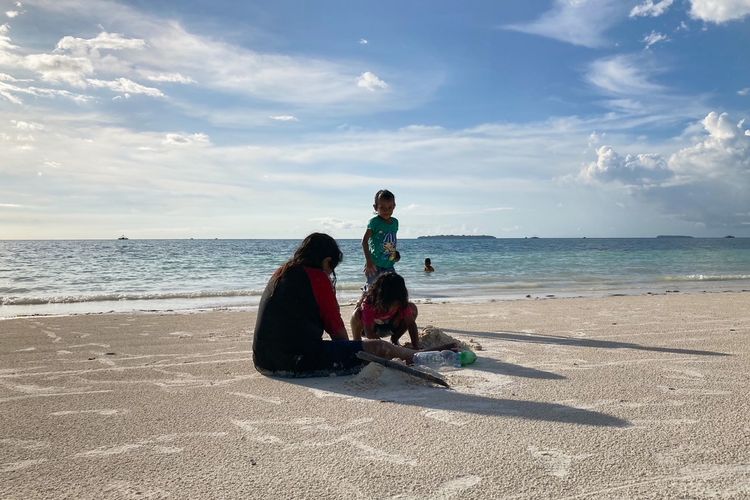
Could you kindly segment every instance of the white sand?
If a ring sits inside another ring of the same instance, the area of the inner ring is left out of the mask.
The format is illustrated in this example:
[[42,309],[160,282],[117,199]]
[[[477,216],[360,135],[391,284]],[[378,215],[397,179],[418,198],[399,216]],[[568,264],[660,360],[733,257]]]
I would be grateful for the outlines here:
[[447,390],[374,365],[356,376],[290,380],[268,379],[255,371],[249,358],[254,313],[226,312],[173,315],[140,314],[45,317],[0,321],[0,498],[750,498],[750,293],[709,294],[513,301],[478,304],[421,304],[418,324],[430,324],[471,345],[481,345],[478,362],[467,368],[443,371],[453,388]]

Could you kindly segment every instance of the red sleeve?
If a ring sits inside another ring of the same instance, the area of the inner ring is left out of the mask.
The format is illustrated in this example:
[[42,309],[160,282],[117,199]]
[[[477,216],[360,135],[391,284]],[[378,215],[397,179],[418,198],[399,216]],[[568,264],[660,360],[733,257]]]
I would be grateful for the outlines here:
[[326,273],[319,269],[304,267],[312,286],[313,293],[319,308],[325,331],[330,334],[334,334],[339,332],[345,328],[341,317],[339,305],[337,301],[334,288]]

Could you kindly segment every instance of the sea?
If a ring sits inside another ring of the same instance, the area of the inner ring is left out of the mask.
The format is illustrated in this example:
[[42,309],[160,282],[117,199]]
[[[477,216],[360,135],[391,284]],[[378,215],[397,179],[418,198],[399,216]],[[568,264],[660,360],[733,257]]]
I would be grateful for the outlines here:
[[[565,297],[737,291],[750,291],[750,238],[709,238],[663,237],[657,238],[533,238],[513,239],[471,238],[437,238],[399,239],[398,247],[402,258],[395,269],[404,276],[413,302],[464,302]],[[0,319],[37,315],[60,315],[142,311],[169,312],[256,308],[271,273],[292,255],[300,240],[255,239],[128,240],[21,241],[0,239]],[[336,270],[336,291],[341,305],[358,299],[364,282],[361,240],[338,240],[345,258]],[[429,257],[436,272],[424,273],[424,259]]]

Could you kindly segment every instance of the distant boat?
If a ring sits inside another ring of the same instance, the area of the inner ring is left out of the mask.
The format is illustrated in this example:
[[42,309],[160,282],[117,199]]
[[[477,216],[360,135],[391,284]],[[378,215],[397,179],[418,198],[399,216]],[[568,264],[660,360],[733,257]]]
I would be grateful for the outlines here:
[[729,235],[725,236],[725,238],[734,238],[736,237],[732,235]]
[[129,238],[124,235],[122,235],[116,239],[120,240],[128,240]]

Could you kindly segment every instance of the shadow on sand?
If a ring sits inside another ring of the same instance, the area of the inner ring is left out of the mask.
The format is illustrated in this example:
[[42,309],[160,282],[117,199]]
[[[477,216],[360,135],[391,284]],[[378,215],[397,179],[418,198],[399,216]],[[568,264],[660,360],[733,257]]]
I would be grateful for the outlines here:
[[574,338],[552,335],[522,332],[479,332],[445,328],[443,331],[449,334],[458,334],[497,340],[513,342],[551,344],[568,346],[613,349],[629,349],[686,355],[715,356],[730,356],[730,354],[711,351],[686,349],[662,347],[648,346],[632,343],[579,338]]
[[[400,386],[376,385],[372,388],[358,387],[351,378],[329,377],[325,378],[291,379],[276,379],[292,384],[330,393],[332,397],[358,398],[416,406],[432,409],[500,417],[506,417],[604,427],[629,427],[629,421],[605,413],[554,403],[491,397],[426,386]],[[445,328],[446,333],[511,342],[548,344],[601,349],[628,349],[684,355],[709,356],[729,356],[730,354],[710,351],[640,345],[635,343],[569,337],[523,332],[488,332],[470,331]],[[555,380],[566,379],[561,375],[482,357],[472,369],[514,377]]]
[[[426,385],[400,385],[372,383],[370,387],[363,387],[352,377],[346,376],[315,378],[274,378],[276,380],[318,391],[325,391],[331,397],[353,398],[415,406],[430,409],[499,417],[509,417],[540,421],[545,421],[603,427],[630,427],[629,421],[605,413],[578,408],[562,404],[492,397],[459,392],[455,390]],[[537,378],[562,379],[563,377],[550,373],[512,365],[485,358],[477,363],[477,369],[503,375],[522,376]]]
[[563,380],[567,377],[555,373],[522,366],[493,359],[486,357],[482,357],[480,350],[478,360],[475,364],[471,365],[471,369],[490,372],[496,374],[527,378],[555,380]]

